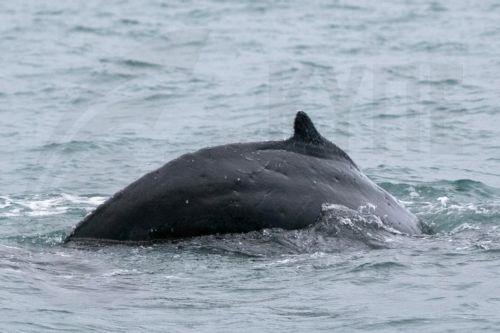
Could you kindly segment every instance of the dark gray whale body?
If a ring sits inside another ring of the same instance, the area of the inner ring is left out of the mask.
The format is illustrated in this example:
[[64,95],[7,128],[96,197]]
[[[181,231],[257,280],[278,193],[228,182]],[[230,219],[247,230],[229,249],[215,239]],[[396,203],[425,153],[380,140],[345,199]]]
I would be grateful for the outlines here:
[[320,135],[305,112],[298,112],[294,124],[294,134],[289,140],[224,145],[200,150],[194,153],[184,155],[147,174],[113,196],[89,215],[76,227],[66,240],[152,241],[220,233],[241,233],[267,228],[300,229],[312,224],[319,218],[323,203],[339,204],[355,210],[367,205],[374,207],[374,212],[386,225],[403,233],[414,235],[423,233],[423,224],[388,193],[366,177],[344,151]]

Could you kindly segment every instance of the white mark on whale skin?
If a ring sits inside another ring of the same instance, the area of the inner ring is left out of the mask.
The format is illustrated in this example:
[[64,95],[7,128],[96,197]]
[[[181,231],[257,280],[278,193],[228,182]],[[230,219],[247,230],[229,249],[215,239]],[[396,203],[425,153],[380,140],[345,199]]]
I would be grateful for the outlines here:
[[185,201],[186,204],[189,204],[189,200],[187,198]]

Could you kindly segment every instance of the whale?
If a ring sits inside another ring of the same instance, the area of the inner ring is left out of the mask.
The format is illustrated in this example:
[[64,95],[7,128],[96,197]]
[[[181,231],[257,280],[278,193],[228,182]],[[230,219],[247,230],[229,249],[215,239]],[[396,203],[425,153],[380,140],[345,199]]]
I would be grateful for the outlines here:
[[299,110],[295,117],[292,136],[285,140],[229,144],[206,148],[180,156],[137,180],[115,194],[83,219],[73,230],[65,240],[70,241],[154,242],[217,234],[242,233],[270,228],[290,230],[305,228],[317,222],[324,204],[340,205],[355,210],[369,207],[374,215],[386,226],[398,232],[409,235],[420,235],[425,232],[425,224],[407,209],[392,195],[369,179],[343,150],[320,134],[307,114]]

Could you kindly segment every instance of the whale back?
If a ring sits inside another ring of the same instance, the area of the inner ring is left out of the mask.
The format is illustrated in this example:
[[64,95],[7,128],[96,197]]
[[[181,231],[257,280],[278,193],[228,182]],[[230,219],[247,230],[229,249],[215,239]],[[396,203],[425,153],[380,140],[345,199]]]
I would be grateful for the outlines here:
[[377,206],[375,214],[385,219],[389,225],[405,233],[417,234],[421,231],[416,217],[399,204],[395,199],[365,176],[344,151],[322,136],[305,113],[298,111],[294,124],[294,133],[288,140],[233,144],[202,149],[196,152],[180,156],[134,182],[116,194],[83,220],[67,239],[102,239],[124,241],[146,241],[187,237],[218,233],[245,232],[268,228],[299,229],[315,223],[323,203],[340,204],[354,210],[369,203]]

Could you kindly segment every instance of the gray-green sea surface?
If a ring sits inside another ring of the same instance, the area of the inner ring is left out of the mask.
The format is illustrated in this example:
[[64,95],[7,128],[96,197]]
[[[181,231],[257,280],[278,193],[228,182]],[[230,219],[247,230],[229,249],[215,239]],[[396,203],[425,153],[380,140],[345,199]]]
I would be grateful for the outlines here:
[[[496,1],[279,1],[96,1],[1,1],[0,7],[0,332],[82,331],[111,332],[267,332],[350,331],[496,332],[500,331],[500,48],[500,4]],[[291,135],[293,118],[297,110],[308,112],[323,135],[343,148],[370,178],[395,196],[410,210],[434,229],[435,233],[424,237],[350,230],[339,231],[327,223],[296,231],[266,230],[237,235],[215,235],[147,246],[63,244],[63,239],[82,218],[121,188],[179,155],[204,147],[228,143],[284,139]]]

